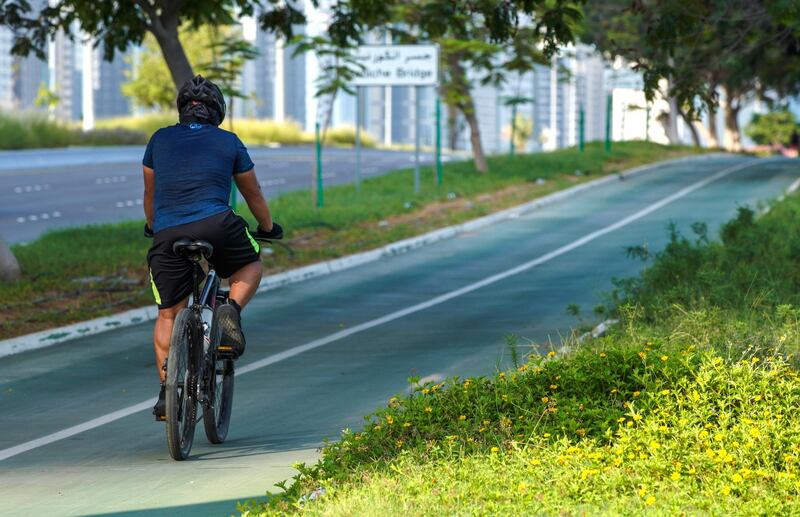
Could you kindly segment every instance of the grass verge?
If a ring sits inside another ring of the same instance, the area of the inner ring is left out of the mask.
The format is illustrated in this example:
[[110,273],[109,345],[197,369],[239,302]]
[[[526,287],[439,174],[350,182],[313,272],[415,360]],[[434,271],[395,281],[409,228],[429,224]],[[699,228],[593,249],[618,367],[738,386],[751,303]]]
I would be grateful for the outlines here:
[[[292,253],[279,246],[266,262],[269,272],[276,272],[372,248],[503,209],[600,176],[650,162],[700,152],[695,148],[662,146],[643,142],[616,143],[612,153],[606,155],[601,145],[589,144],[583,154],[572,148],[551,153],[490,158],[491,173],[483,176],[475,171],[470,161],[445,164],[443,186],[436,186],[431,168],[422,168],[422,189],[420,195],[413,194],[411,170],[404,170],[365,180],[359,193],[350,185],[327,188],[325,192],[325,209],[311,207],[311,194],[307,191],[290,192],[270,201],[273,212],[287,230],[287,241]],[[142,221],[53,231],[26,245],[17,245],[12,248],[22,267],[24,277],[18,282],[0,285],[0,338],[7,338],[146,305],[152,303],[145,258],[150,242],[141,236]]]
[[711,242],[703,226],[695,226],[692,238],[673,233],[670,244],[654,258],[641,277],[619,282],[614,296],[619,324],[605,337],[571,345],[571,351],[562,355],[533,353],[524,364],[498,375],[415,385],[411,395],[397,395],[385,407],[368,416],[365,427],[325,446],[319,463],[301,467],[293,485],[264,502],[251,502],[239,507],[244,514],[373,515],[717,515],[796,515],[800,494],[800,385],[795,354],[800,343],[799,275],[797,256],[800,245],[800,198],[794,196],[778,203],[758,221],[748,208],[721,229],[720,241]]

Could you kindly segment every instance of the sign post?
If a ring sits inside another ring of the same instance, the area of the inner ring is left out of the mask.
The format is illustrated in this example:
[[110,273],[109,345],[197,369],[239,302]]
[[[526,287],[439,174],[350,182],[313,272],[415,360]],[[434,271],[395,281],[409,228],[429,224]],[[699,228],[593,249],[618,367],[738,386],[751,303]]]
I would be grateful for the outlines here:
[[355,140],[356,153],[355,174],[355,188],[357,192],[360,192],[361,175],[361,132],[362,110],[361,102],[362,98],[361,92],[362,88],[361,86],[356,86],[356,117]]
[[435,113],[435,119],[436,129],[435,140],[436,138],[435,147],[436,173],[437,185],[442,185],[443,178],[442,177],[441,143],[441,102],[439,96],[436,96]]
[[[439,49],[437,45],[423,44],[421,45],[365,45],[356,49],[355,60],[362,68],[353,81],[353,85],[359,89],[366,86],[403,86],[414,87],[415,117],[415,151],[414,192],[419,194],[420,188],[420,86],[438,86],[439,74]],[[357,96],[357,128],[356,175],[360,175],[360,135],[359,131],[360,119],[360,92]],[[437,101],[437,181],[441,184],[440,157],[440,143],[438,109],[438,98]]]
[[321,146],[320,123],[316,121],[315,128],[315,137],[316,143],[315,147],[316,153],[316,206],[319,208],[323,207],[324,203],[322,168]]

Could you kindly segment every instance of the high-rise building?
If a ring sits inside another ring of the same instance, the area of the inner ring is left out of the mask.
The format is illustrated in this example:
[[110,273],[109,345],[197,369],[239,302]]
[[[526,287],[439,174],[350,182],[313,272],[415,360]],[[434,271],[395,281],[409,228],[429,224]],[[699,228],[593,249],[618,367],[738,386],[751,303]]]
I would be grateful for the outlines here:
[[131,70],[130,51],[123,53],[115,53],[114,59],[110,62],[103,59],[103,47],[101,43],[94,49],[91,62],[93,67],[92,80],[94,111],[94,117],[99,118],[123,116],[131,114],[131,102],[122,92],[121,87],[127,80],[127,73]]
[[0,27],[0,110],[11,110],[14,104],[13,93],[13,59],[10,52],[13,42],[13,35],[10,30]]

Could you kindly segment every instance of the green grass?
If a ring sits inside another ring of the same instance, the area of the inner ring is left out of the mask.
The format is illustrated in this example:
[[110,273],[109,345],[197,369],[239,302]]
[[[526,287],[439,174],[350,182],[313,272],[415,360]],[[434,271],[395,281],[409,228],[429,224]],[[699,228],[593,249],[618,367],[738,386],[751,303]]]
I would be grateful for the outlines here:
[[[67,124],[51,119],[46,114],[34,113],[11,114],[0,112],[0,150],[6,150],[76,146],[131,145],[145,145],[151,134],[160,128],[177,123],[176,114],[154,114],[136,117],[124,117],[101,119],[96,122],[96,129],[84,132],[76,124]],[[314,135],[303,131],[295,121],[278,122],[270,120],[250,119],[235,119],[234,130],[246,145],[291,144],[310,144],[314,142]],[[353,146],[355,141],[355,129],[348,126],[338,126],[328,130],[325,141],[327,145],[342,146]],[[369,135],[362,132],[362,145],[373,148],[377,142]],[[222,128],[231,130],[227,120]]]
[[[278,121],[264,119],[238,118],[233,121],[233,129],[230,125],[230,119],[226,120],[221,127],[227,130],[233,130],[245,144],[250,146],[274,144],[310,144],[314,142],[314,134],[303,131],[298,123],[292,120]],[[97,121],[96,126],[101,129],[110,130],[125,130],[145,135],[145,139],[159,128],[175,124],[178,120],[175,113],[157,113],[138,117],[121,117],[104,119]],[[355,129],[348,126],[337,126],[329,129],[326,136],[326,145],[332,145],[353,146],[355,141]],[[369,147],[375,147],[375,140],[368,134],[362,132],[362,145]]]
[[[411,169],[365,180],[359,193],[350,185],[330,187],[325,190],[325,208],[313,208],[311,192],[305,191],[290,192],[270,201],[275,218],[286,228],[289,251],[279,246],[265,262],[271,273],[372,248],[447,225],[463,221],[517,204],[601,175],[653,161],[696,152],[694,148],[668,147],[640,142],[615,144],[613,153],[606,155],[600,145],[589,145],[583,154],[573,149],[543,154],[490,158],[491,174],[479,175],[469,161],[444,164],[444,186],[436,186],[431,168],[422,168],[422,193],[413,195]],[[150,242],[141,236],[141,222],[110,224],[50,232],[29,244],[12,246],[24,273],[20,281],[0,285],[0,339],[74,322],[152,303],[145,259]],[[243,208],[242,213],[254,223],[247,210]]]
[[570,337],[566,354],[534,349],[532,355],[514,369],[491,376],[414,385],[411,395],[398,395],[366,419],[364,429],[344,432],[340,439],[325,446],[318,464],[300,467],[294,483],[265,502],[251,502],[240,507],[244,514],[375,515],[716,515],[797,515],[800,492],[800,384],[795,356],[800,342],[799,271],[798,267],[800,198],[791,196],[758,220],[748,208],[722,229],[720,242],[711,242],[702,226],[691,239],[673,232],[670,244],[654,258],[642,277],[617,283],[615,315],[620,321],[607,336],[581,343]]

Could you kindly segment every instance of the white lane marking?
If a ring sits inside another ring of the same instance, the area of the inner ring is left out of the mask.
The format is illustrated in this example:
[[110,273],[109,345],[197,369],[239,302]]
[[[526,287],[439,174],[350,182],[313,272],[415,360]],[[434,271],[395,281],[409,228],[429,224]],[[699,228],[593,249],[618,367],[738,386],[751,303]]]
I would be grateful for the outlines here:
[[52,215],[54,218],[58,218],[61,217],[61,213],[58,211],[54,211]]
[[46,213],[43,213],[39,215],[42,220],[46,220],[50,218],[50,214]]
[[17,217],[16,220],[19,223],[24,223],[26,221],[25,217]]
[[[647,207],[610,225],[590,233],[572,242],[532,260],[463,287],[417,304],[286,350],[249,364],[237,370],[238,375],[243,375],[353,335],[444,303],[451,300],[529,270],[593,241],[605,235],[628,225],[685,196],[713,182],[741,169],[766,162],[763,160],[755,160],[726,168],[706,178],[686,187]],[[43,446],[59,441],[131,415],[149,408],[155,402],[153,398],[46,436],[0,451],[0,461]]]
[[260,182],[261,186],[264,187],[270,186],[281,185],[286,184],[287,180],[284,178],[275,178],[277,179],[272,179]]
[[15,193],[22,193],[23,190],[22,187],[15,187],[14,189]]
[[38,220],[38,216],[36,215],[29,215],[28,218],[28,220],[33,222]]
[[119,201],[117,202],[116,203],[116,207],[119,208],[123,208],[124,206],[124,202]]

